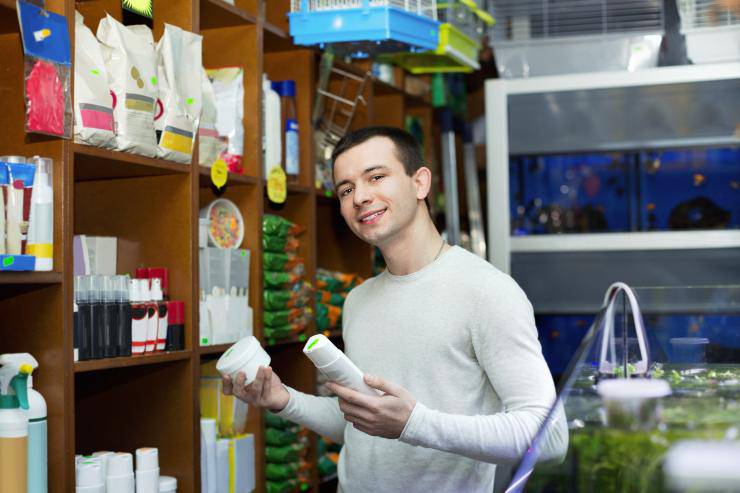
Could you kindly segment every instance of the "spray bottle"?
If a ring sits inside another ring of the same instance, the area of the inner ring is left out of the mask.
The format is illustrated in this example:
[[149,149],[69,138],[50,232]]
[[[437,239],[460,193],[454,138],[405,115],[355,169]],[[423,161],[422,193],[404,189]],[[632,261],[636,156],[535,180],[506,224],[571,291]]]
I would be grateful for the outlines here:
[[27,389],[27,377],[32,371],[31,365],[24,363],[13,355],[2,355],[0,360],[0,490],[4,493],[28,493],[28,418],[25,411],[29,409]]
[[116,318],[118,325],[116,332],[117,338],[117,356],[131,356],[132,352],[132,319],[131,304],[129,298],[129,279],[128,275],[120,275],[116,277],[116,303],[118,312]]
[[[27,411],[28,425],[28,493],[47,493],[48,489],[47,420],[47,407],[46,402],[42,395],[33,388],[33,378],[30,373],[27,378],[27,398],[29,407]],[[0,355],[0,361],[10,361],[18,365],[26,364],[34,370],[38,368],[38,362],[31,354],[25,353]]]
[[115,276],[103,276],[102,285],[102,304],[103,302],[102,316],[103,357],[108,358],[117,357],[118,325],[118,307],[116,303]]
[[168,303],[163,300],[163,293],[161,287],[161,278],[151,278],[152,288],[152,298],[158,307],[158,330],[156,344],[156,352],[163,352],[165,349],[167,336],[168,320]]
[[147,308],[147,329],[145,353],[151,353],[155,352],[156,346],[157,336],[159,328],[159,315],[157,303],[153,301],[149,279],[140,279],[140,288],[142,299],[145,303]]
[[142,300],[142,296],[140,290],[140,279],[131,279],[129,285],[129,293],[131,304],[132,330],[132,355],[140,355],[144,354],[147,336],[147,305]]

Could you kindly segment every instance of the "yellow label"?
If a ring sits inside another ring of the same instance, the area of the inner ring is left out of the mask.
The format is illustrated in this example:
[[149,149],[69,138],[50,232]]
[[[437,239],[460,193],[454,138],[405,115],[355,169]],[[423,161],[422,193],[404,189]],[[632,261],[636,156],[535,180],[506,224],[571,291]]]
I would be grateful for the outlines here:
[[169,131],[163,131],[160,142],[160,146],[164,148],[185,154],[190,154],[192,150],[192,138]]
[[223,160],[219,158],[213,164],[211,168],[211,179],[214,185],[218,188],[222,188],[226,184],[228,176],[228,169],[226,164]]
[[26,254],[35,256],[39,258],[52,258],[53,254],[53,244],[27,244],[26,249]]
[[273,166],[268,173],[267,186],[268,197],[271,201],[279,204],[285,202],[287,195],[286,175],[283,169],[279,166]]

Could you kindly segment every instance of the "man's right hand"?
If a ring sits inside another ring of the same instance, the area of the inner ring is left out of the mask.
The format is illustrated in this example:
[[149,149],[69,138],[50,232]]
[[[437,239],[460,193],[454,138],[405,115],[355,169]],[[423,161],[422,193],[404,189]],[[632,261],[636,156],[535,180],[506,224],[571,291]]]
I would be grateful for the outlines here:
[[290,395],[281,382],[280,378],[274,373],[271,367],[260,367],[254,381],[249,385],[245,385],[245,376],[242,371],[238,374],[235,382],[228,376],[223,377],[223,392],[227,395],[233,395],[250,405],[265,408],[273,412],[278,412],[285,408],[289,401]]

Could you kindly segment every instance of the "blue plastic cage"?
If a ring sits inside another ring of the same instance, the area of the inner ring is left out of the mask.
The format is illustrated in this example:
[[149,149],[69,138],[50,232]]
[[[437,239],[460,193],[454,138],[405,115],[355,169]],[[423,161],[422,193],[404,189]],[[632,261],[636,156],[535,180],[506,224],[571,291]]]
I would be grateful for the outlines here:
[[397,50],[400,44],[410,49],[418,49],[429,50],[438,47],[439,25],[436,19],[436,0],[292,0],[292,11],[289,15],[290,34],[294,37],[294,43],[302,45],[347,44],[362,43],[362,48],[354,51],[368,50],[383,51],[383,45],[388,44],[390,50]]

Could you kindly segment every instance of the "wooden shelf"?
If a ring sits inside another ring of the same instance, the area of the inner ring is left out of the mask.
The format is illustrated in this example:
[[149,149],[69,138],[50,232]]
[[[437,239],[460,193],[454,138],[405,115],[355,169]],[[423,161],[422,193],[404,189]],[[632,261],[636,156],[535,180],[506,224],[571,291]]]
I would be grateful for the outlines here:
[[258,21],[257,17],[250,13],[240,8],[230,4],[222,0],[200,0],[200,30],[207,29],[236,26],[240,25],[251,24],[256,25]]
[[199,346],[199,355],[216,355],[224,352],[235,343],[227,343],[225,344],[214,345],[206,346]]
[[264,49],[266,52],[279,51],[286,51],[295,48],[292,42],[292,40],[288,33],[279,27],[267,21],[263,22],[263,31]]
[[124,368],[178,361],[190,359],[192,352],[189,350],[178,351],[165,353],[157,353],[149,355],[122,357],[82,361],[74,363],[74,373],[90,372],[118,368]]
[[313,187],[299,184],[295,183],[288,183],[287,186],[288,193],[299,194],[305,194],[307,195],[312,193]]
[[290,345],[301,344],[305,343],[312,334],[300,334],[296,335],[293,335],[286,338],[273,340],[266,338],[264,341],[265,349],[267,349]]
[[0,272],[0,285],[27,284],[53,284],[62,282],[63,277],[62,273],[56,272],[40,272],[33,271],[29,272]]
[[[233,185],[256,185],[260,183],[260,179],[254,176],[229,172],[226,186]],[[209,167],[199,166],[199,186],[202,188],[209,188],[213,185],[210,176],[211,171]]]
[[190,172],[190,166],[160,159],[152,158],[116,151],[98,148],[80,144],[73,144],[75,157],[74,170],[74,181],[85,181],[100,180],[181,174],[185,175]]

